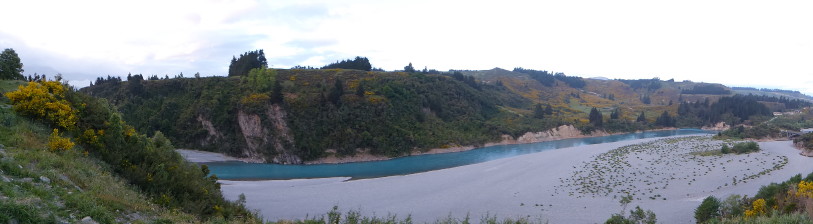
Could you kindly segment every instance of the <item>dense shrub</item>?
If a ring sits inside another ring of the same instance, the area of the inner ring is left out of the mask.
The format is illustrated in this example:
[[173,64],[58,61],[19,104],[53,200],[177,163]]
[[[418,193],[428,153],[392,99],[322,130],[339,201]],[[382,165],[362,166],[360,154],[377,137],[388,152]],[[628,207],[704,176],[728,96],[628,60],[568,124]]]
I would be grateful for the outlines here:
[[747,142],[735,143],[731,150],[735,153],[740,154],[746,153],[759,151],[760,149],[759,145],[755,142],[751,141]]
[[718,217],[720,214],[720,202],[716,197],[710,196],[705,198],[701,204],[695,211],[695,218],[698,223],[702,223],[714,218]]

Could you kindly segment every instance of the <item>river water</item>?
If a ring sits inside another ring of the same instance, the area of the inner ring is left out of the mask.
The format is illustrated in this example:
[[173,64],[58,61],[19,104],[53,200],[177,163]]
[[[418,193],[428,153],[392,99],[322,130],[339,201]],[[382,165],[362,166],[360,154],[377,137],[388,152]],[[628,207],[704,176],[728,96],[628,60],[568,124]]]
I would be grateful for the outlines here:
[[579,146],[648,138],[701,134],[712,134],[717,132],[697,129],[679,129],[673,130],[652,131],[596,137],[569,139],[535,143],[491,146],[460,152],[421,155],[404,157],[381,161],[360,162],[337,164],[297,165],[264,164],[237,162],[222,162],[206,163],[212,173],[221,179],[234,180],[302,179],[307,178],[346,177],[357,179],[411,174],[461,166],[548,150],[560,149]]

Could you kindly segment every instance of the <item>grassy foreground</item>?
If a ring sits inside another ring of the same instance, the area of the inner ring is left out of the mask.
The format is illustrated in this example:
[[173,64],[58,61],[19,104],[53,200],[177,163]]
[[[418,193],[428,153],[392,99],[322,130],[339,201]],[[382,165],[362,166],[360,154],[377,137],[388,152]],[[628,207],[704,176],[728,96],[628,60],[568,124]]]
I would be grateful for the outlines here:
[[121,179],[113,175],[108,165],[77,150],[61,152],[52,152],[46,149],[49,130],[42,125],[34,123],[13,113],[5,104],[0,104],[0,153],[0,223],[8,223],[12,220],[22,223],[55,223],[60,221],[73,223],[87,218],[102,223],[120,223],[124,222],[145,223],[187,223],[200,221],[196,217],[180,212],[168,210],[150,202],[147,197]]
[[[189,209],[186,204],[195,203],[195,192],[175,190],[194,189],[184,186],[203,182],[191,177],[177,183],[178,187],[167,190],[142,183],[131,174],[141,166],[151,165],[159,167],[173,165],[164,172],[172,177],[185,177],[191,173],[199,176],[200,168],[192,164],[186,164],[182,161],[159,161],[155,159],[172,152],[170,143],[156,141],[149,144],[127,144],[140,140],[145,143],[147,138],[132,132],[125,141],[108,144],[97,141],[89,148],[88,144],[74,144],[70,141],[80,141],[76,134],[65,133],[64,137],[57,136],[57,128],[64,130],[77,130],[76,126],[51,123],[35,116],[21,116],[7,95],[3,94],[26,84],[25,82],[0,80],[0,223],[222,223],[260,223],[257,217],[248,213],[242,205],[216,201],[220,191],[207,194],[214,198],[209,201],[213,204],[214,213],[205,213],[204,209],[211,208],[209,204],[197,203],[207,207],[200,210]],[[102,126],[119,123],[102,120],[90,122],[86,114],[80,114],[80,124]],[[104,153],[122,156],[139,165],[114,162]],[[103,137],[117,137],[128,133],[108,128]],[[148,176],[147,182],[163,181],[164,176]],[[82,108],[97,101],[90,100],[82,103]],[[46,113],[47,119],[56,113],[50,111]],[[86,109],[87,114],[101,114]],[[122,164],[130,169],[122,171]],[[53,104],[44,104],[51,110]],[[65,101],[49,101],[57,104]],[[155,144],[164,144],[158,149]],[[155,192],[166,192],[157,196]],[[38,92],[27,92],[34,94],[42,94]],[[55,91],[52,96],[60,94]],[[209,190],[201,187],[203,191]],[[45,85],[50,83],[40,82]]]

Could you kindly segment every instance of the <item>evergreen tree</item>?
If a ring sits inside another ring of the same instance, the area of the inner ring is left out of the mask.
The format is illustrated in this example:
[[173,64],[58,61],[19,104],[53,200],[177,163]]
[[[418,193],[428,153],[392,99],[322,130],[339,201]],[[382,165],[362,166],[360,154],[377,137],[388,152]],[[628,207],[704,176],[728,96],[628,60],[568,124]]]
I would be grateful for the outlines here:
[[364,86],[360,83],[357,88],[356,91],[356,95],[360,97],[363,97],[365,93],[365,91]]
[[551,115],[553,114],[553,110],[551,105],[549,103],[547,106],[546,104],[545,113],[547,115]]
[[411,62],[406,66],[404,67],[404,71],[408,73],[414,73],[415,71],[415,70]]
[[262,49],[258,50],[250,51],[240,55],[239,57],[233,57],[230,64],[228,76],[240,76],[248,74],[249,71],[256,68],[264,68],[268,67],[266,58]]
[[650,104],[651,102],[651,100],[649,96],[648,95],[644,95],[641,99],[642,103],[646,104]]
[[518,68],[514,68],[513,72],[517,72],[526,74],[532,78],[545,86],[550,87],[554,86],[556,81],[556,80],[553,74],[547,71],[541,71],[529,69],[525,69],[520,67],[516,67]]
[[6,48],[0,55],[0,79],[4,79],[21,80],[25,79],[22,73],[24,72],[23,68],[23,64],[21,60],[15,51],[10,48]]
[[669,115],[668,111],[664,111],[656,120],[655,125],[657,125],[665,127],[669,127],[674,126],[674,121],[670,115]]
[[646,120],[645,113],[642,111],[636,120],[636,122],[644,122],[645,124]]
[[620,117],[620,110],[617,108],[611,113],[610,118],[611,119],[619,119]]
[[602,127],[603,125],[603,116],[595,107],[591,109],[589,116],[589,122],[594,125],[592,126],[598,127]]
[[341,96],[344,94],[344,90],[343,85],[341,80],[337,78],[334,84],[334,88],[333,88],[328,96],[328,100],[335,105],[340,105]]
[[321,69],[351,69],[369,71],[373,68],[372,67],[369,61],[366,57],[358,57],[358,55],[355,59],[351,60],[344,60],[335,62],[322,67]]
[[271,103],[275,104],[279,104],[283,102],[284,101],[284,97],[282,92],[282,88],[280,82],[278,78],[276,78],[273,84],[272,91],[270,99]]
[[533,117],[537,119],[543,119],[545,114],[545,112],[543,108],[542,108],[540,104],[536,104],[534,108],[534,110]]

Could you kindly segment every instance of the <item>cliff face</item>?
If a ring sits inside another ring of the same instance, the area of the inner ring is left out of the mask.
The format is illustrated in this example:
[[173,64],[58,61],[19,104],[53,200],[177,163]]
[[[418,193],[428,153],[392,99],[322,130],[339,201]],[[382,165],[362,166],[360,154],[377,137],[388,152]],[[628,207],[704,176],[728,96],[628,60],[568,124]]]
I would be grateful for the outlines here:
[[714,125],[707,126],[703,126],[701,129],[705,130],[722,131],[728,130],[732,127],[724,122],[719,122]]
[[578,129],[572,125],[563,125],[556,128],[545,131],[539,132],[529,132],[521,136],[516,139],[516,143],[530,143],[548,141],[575,138],[587,137],[606,136],[610,134],[602,130],[592,132],[591,134],[585,135]]
[[253,114],[247,113],[241,110],[237,112],[237,118],[239,129],[245,142],[246,146],[239,156],[243,158],[245,161],[262,163],[263,162],[270,162],[282,164],[301,164],[303,160],[293,153],[294,142],[291,136],[291,132],[286,122],[286,113],[279,105],[270,105],[263,116],[267,118],[264,123],[261,114]]

